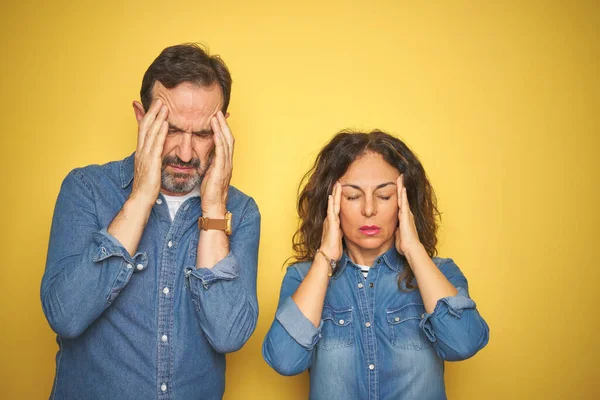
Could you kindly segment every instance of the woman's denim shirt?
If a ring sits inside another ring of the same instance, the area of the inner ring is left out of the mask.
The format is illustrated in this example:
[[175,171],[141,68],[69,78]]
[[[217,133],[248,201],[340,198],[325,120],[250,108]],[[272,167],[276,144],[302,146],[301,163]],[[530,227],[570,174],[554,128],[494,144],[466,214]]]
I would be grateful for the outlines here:
[[310,399],[413,399],[417,400],[446,399],[444,381],[444,360],[457,361],[471,357],[488,343],[489,328],[478,312],[474,301],[469,298],[467,280],[451,259],[433,258],[434,262],[446,277],[458,290],[458,295],[440,299],[432,314],[426,313],[419,290],[404,292],[398,289],[398,275],[404,269],[403,260],[394,247],[376,259],[365,280],[359,268],[344,254],[334,275],[330,280],[323,307],[321,325],[317,328],[304,316],[291,298],[310,268],[311,262],[299,263],[289,267],[283,281],[277,313],[263,344],[263,355],[268,364],[282,375],[295,375],[310,369]]

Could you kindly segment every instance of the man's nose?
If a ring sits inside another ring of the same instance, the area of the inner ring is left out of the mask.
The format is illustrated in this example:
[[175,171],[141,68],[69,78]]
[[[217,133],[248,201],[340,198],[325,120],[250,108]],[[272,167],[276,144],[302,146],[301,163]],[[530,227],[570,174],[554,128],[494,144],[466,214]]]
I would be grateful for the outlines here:
[[192,134],[188,133],[180,133],[180,139],[177,151],[177,155],[182,161],[187,163],[193,158],[192,139]]

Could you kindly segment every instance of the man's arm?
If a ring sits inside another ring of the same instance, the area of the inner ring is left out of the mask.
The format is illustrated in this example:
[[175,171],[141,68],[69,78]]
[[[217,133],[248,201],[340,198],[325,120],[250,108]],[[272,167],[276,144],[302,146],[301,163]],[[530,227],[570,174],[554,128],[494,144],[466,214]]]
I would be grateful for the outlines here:
[[41,296],[44,313],[51,327],[58,335],[68,338],[75,338],[81,335],[101,314],[112,302],[129,281],[137,266],[146,267],[147,261],[144,255],[136,252],[153,204],[160,189],[161,154],[168,127],[165,121],[168,110],[157,100],[147,113],[139,118],[138,141],[135,158],[134,186],[128,200],[108,227],[101,226],[96,211],[95,196],[92,187],[80,170],[73,171],[64,181],[57,199],[50,238],[46,269],[42,279]]
[[[250,200],[245,207],[238,226],[233,226],[233,235],[229,237],[221,230],[200,230],[197,251],[196,269],[191,268],[186,271],[187,285],[190,289],[195,303],[201,328],[216,351],[223,353],[235,351],[243,346],[255,329],[258,313],[256,290],[257,261],[260,230],[260,214],[254,201]],[[211,126],[214,134],[215,150],[215,157],[200,186],[202,215],[209,218],[223,219],[225,215],[232,169],[234,138],[227,124],[225,115],[220,111],[211,120]]]
[[186,272],[186,287],[190,290],[197,314],[200,327],[215,350],[221,353],[226,353],[236,351],[242,347],[252,334],[256,326],[258,315],[258,306],[256,288],[259,236],[260,238],[260,214],[255,202],[251,198],[246,205],[240,222],[233,225],[233,233],[230,237],[230,243],[231,251],[221,260],[211,268],[201,268],[187,267]]

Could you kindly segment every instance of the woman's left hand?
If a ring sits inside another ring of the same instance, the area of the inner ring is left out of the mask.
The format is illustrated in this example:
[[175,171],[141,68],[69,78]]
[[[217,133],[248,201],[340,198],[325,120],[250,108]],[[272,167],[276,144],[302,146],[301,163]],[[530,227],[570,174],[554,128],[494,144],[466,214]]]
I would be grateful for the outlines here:
[[403,182],[403,175],[401,174],[397,179],[397,195],[399,211],[398,210],[399,225],[396,229],[395,238],[395,245],[397,250],[400,254],[405,255],[413,249],[422,245],[420,241],[414,219],[414,216],[410,209],[406,191]]

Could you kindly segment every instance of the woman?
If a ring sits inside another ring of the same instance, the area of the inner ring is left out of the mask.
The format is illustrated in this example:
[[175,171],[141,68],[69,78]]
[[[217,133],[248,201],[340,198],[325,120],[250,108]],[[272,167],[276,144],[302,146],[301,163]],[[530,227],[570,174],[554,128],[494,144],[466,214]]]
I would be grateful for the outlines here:
[[294,237],[295,264],[289,267],[283,281],[277,314],[263,344],[263,355],[268,364],[282,375],[296,375],[310,368],[310,399],[445,399],[444,360],[455,361],[471,357],[487,343],[489,330],[468,294],[467,280],[452,260],[433,257],[436,253],[437,208],[434,192],[418,159],[403,142],[383,132],[359,133],[341,131],[322,149],[313,167],[305,176],[306,184],[299,197],[298,208],[301,224]]

